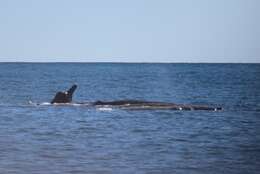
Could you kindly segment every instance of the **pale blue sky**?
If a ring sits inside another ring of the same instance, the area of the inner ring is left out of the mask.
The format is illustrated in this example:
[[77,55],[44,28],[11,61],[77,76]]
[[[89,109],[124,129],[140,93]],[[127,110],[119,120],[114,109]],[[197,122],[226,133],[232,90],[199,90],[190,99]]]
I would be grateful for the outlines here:
[[64,61],[102,62],[106,61],[127,62],[260,62],[260,0],[127,0],[36,0],[0,0],[0,61],[31,61],[35,62]]

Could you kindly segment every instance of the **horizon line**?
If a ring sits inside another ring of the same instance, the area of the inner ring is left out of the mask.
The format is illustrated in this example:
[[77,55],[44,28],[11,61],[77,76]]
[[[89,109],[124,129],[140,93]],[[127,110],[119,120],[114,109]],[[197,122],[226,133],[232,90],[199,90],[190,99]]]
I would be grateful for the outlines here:
[[141,64],[175,64],[173,63],[180,64],[260,64],[260,62],[176,62],[167,62],[161,61],[163,62],[158,61],[150,62],[138,62],[132,61],[134,62],[128,61],[109,61],[0,61],[0,63],[51,63],[49,64],[54,63],[113,63],[132,64],[130,63],[136,64],[140,63]]

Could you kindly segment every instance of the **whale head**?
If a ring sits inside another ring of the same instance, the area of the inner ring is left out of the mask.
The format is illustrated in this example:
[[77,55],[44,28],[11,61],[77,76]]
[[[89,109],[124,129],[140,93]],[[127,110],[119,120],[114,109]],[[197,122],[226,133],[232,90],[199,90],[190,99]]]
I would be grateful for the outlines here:
[[58,103],[70,103],[72,100],[73,94],[75,91],[77,87],[77,86],[75,83],[68,91],[62,92],[61,91],[56,93],[55,97],[52,99],[51,104]]

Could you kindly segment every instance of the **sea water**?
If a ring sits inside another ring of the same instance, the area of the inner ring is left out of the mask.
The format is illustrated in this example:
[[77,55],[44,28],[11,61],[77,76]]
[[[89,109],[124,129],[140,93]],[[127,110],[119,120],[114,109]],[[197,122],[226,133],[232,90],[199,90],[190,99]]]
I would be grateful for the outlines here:
[[[193,174],[200,173],[259,173],[260,169],[260,64],[147,64],[95,63],[0,63],[0,173],[38,174],[97,173],[189,173]],[[89,102],[99,100],[106,101],[126,99],[171,102],[182,104],[198,104],[223,107],[223,111],[184,111],[162,110],[124,110],[109,108],[97,108],[86,105],[50,105],[49,103],[57,91],[65,91],[75,83],[79,86],[72,99],[76,102]]]

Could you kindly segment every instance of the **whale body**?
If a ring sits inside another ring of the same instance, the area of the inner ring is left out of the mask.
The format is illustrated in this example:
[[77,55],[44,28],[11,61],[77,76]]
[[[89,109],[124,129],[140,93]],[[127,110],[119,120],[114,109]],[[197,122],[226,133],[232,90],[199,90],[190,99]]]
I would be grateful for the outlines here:
[[159,109],[178,110],[210,110],[215,111],[223,109],[220,107],[213,107],[201,105],[191,105],[185,104],[187,105],[181,104],[170,103],[164,102],[147,101],[137,100],[118,100],[116,101],[110,101],[106,102],[102,101],[98,101],[93,103],[94,106],[100,106],[98,107],[106,106],[117,107],[123,109]]
[[[202,105],[179,104],[164,102],[150,101],[136,100],[118,100],[114,101],[101,101],[91,102],[87,103],[89,104],[96,107],[114,107],[122,109],[130,109],[134,110],[147,109],[155,109],[159,110],[163,109],[172,110],[209,110],[213,111],[222,110],[222,108],[220,107],[214,107]],[[55,96],[51,102],[51,104],[62,104],[71,103],[73,94],[75,91],[77,87],[77,85],[73,85],[68,91],[64,92],[57,92]],[[77,103],[80,104],[85,104],[83,103]]]

